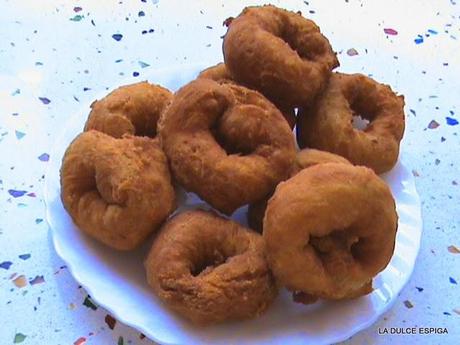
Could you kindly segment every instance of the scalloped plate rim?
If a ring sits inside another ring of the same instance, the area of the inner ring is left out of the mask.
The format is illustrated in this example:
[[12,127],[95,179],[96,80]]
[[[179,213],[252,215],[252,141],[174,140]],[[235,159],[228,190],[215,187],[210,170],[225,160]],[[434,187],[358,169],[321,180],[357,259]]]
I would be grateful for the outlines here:
[[[145,324],[138,324],[131,315],[118,306],[113,304],[104,292],[98,291],[96,286],[86,279],[89,277],[82,272],[65,251],[58,235],[51,206],[53,201],[51,197],[53,192],[52,186],[53,180],[48,176],[54,176],[57,172],[52,170],[55,165],[58,144],[62,143],[68,132],[73,131],[73,126],[82,121],[81,114],[88,113],[88,106],[86,105],[71,118],[57,139],[50,155],[50,160],[46,172],[44,188],[44,200],[46,208],[46,219],[51,230],[53,244],[58,255],[65,262],[71,274],[85,289],[91,295],[93,300],[108,311],[118,320],[140,331],[154,341],[166,345],[173,345],[178,343],[167,341],[158,336],[153,329]],[[403,203],[406,209],[404,216],[408,211],[412,212],[409,216],[411,223],[409,227],[414,230],[412,235],[416,237],[411,238],[411,249],[414,254],[410,261],[409,266],[398,291],[392,291],[392,296],[388,302],[370,317],[340,334],[330,336],[320,343],[328,344],[346,340],[358,332],[370,326],[395,303],[397,295],[408,282],[413,271],[419,250],[422,230],[421,205],[419,197],[416,191],[414,178],[407,170],[400,160],[397,167],[406,171],[408,178],[403,190],[407,191],[411,198],[411,204]],[[181,65],[159,70],[152,70],[146,79],[150,79],[155,72],[159,75],[187,71],[196,73],[204,66],[200,65]],[[306,338],[297,339],[295,335],[291,335],[286,339],[290,344],[308,341]],[[130,78],[118,85],[128,84],[139,80],[139,79]],[[200,339],[193,339],[194,343]],[[102,97],[107,93],[105,92],[100,96]],[[164,313],[170,313],[167,309]]]

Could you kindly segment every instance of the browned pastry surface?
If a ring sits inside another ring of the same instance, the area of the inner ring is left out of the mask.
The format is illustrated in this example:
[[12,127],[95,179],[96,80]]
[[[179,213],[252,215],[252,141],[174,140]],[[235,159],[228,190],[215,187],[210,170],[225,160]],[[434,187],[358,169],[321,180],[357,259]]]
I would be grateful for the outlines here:
[[224,38],[223,49],[225,63],[235,80],[260,91],[270,99],[276,99],[283,103],[294,107],[304,105],[309,105],[325,86],[332,69],[340,65],[327,39],[322,35],[318,26],[312,21],[305,18],[299,13],[292,12],[269,5],[265,6],[245,8],[238,17],[228,22],[229,26],[227,33]]
[[[296,162],[293,166],[290,176],[290,178],[302,170],[318,164],[336,162],[336,163],[351,164],[349,161],[342,157],[328,152],[312,149],[303,149],[297,153]],[[263,229],[263,220],[268,200],[273,194],[274,190],[269,195],[262,199],[249,205],[247,216],[249,226],[253,229],[261,233]]]
[[[300,148],[306,146],[336,153],[346,158],[354,164],[367,166],[371,168],[378,174],[388,171],[396,164],[399,153],[399,146],[405,129],[404,97],[396,95],[389,86],[378,83],[370,78],[360,74],[350,74],[335,73],[331,76],[328,86],[313,107],[301,109],[298,119],[297,130]],[[370,121],[364,130],[353,128],[352,121],[355,113]]]
[[172,99],[172,95],[170,91],[158,85],[154,85],[147,82],[141,82],[124,86],[116,89],[100,100],[93,102],[91,106],[91,111],[85,126],[85,131],[93,129],[103,132],[117,138],[121,137],[125,134],[154,137],[157,131],[157,122],[162,112]]
[[61,196],[64,206],[76,224],[81,230],[105,244],[116,249],[125,250],[133,249],[144,241],[147,236],[157,229],[164,220],[175,208],[175,197],[165,156],[158,144],[158,140],[144,137],[127,137],[116,139],[100,132],[91,130],[78,135],[67,149],[63,159],[61,170]]
[[397,217],[394,200],[388,186],[371,169],[338,163],[324,163],[303,170],[287,181],[279,184],[273,196],[269,201],[265,215],[263,235],[266,241],[267,254],[272,271],[279,282],[290,290],[325,299],[341,299],[355,297],[370,291],[369,281],[385,268],[393,254],[397,225]]
[[195,323],[202,324],[218,323],[227,320],[236,320],[256,317],[265,311],[277,295],[277,290],[265,257],[264,241],[260,235],[245,228],[237,223],[218,216],[213,213],[195,210],[182,213],[174,217],[164,225],[154,243],[144,264],[146,269],[148,282],[158,296],[172,309]]
[[180,89],[175,95],[173,101],[161,118],[159,125],[160,138],[164,150],[169,159],[174,178],[188,190],[196,193],[215,208],[224,213],[231,214],[237,208],[260,199],[271,191],[277,183],[287,177],[295,158],[295,140],[287,123],[278,109],[258,92],[233,84],[221,84],[208,79],[197,79]]
[[[202,78],[211,79],[220,83],[237,83],[233,78],[230,73],[225,64],[226,63],[219,63],[200,72],[198,78]],[[296,120],[295,108],[282,104],[278,101],[273,99],[269,99],[281,112],[291,128],[291,129],[295,128]]]

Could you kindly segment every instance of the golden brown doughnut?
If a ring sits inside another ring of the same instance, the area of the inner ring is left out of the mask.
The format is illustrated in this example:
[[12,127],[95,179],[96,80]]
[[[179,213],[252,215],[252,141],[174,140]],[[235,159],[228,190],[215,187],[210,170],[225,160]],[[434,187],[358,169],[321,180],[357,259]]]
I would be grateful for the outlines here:
[[370,280],[387,266],[393,254],[397,225],[397,217],[394,200],[388,186],[371,169],[338,163],[324,163],[303,170],[287,181],[279,184],[273,197],[269,200],[264,220],[263,236],[266,241],[267,254],[272,271],[279,282],[290,290],[326,299],[340,299],[353,297],[368,291]]
[[92,103],[90,114],[85,125],[85,131],[93,129],[103,132],[117,138],[122,137],[124,133],[133,135],[155,137],[157,130],[157,123],[160,115],[172,99],[172,95],[170,91],[158,85],[151,84],[147,82],[140,82],[133,84],[123,86],[116,89],[100,100]]
[[61,167],[61,198],[65,208],[80,229],[104,244],[119,250],[130,250],[142,243],[148,235],[154,232],[175,207],[175,197],[165,156],[156,140],[144,137],[127,137],[117,139],[100,132],[92,130],[78,135],[66,150]]
[[[211,79],[220,83],[237,83],[232,77],[225,64],[226,63],[217,63],[219,64],[210,67],[200,72],[198,78],[202,78]],[[295,108],[287,106],[282,104],[278,101],[271,99],[269,99],[281,112],[292,130],[295,126],[296,122],[296,117]]]
[[[298,152],[296,158],[296,162],[293,166],[291,171],[290,178],[302,170],[318,164],[335,162],[336,163],[351,164],[349,161],[342,157],[328,152],[307,148]],[[248,223],[251,228],[261,233],[263,226],[263,220],[268,200],[273,195],[274,189],[269,195],[262,199],[249,205],[247,216]]]
[[277,99],[293,107],[310,104],[316,96],[325,86],[332,70],[339,65],[337,58],[328,41],[321,33],[319,27],[312,21],[305,18],[299,13],[292,12],[269,5],[258,7],[248,7],[236,18],[230,21],[228,31],[224,38],[223,46],[224,60],[233,77],[238,81],[260,91],[269,98]]
[[245,228],[235,222],[220,217],[210,212],[196,210],[182,213],[174,217],[165,224],[156,238],[144,264],[148,282],[158,296],[173,310],[197,324],[208,324],[221,322],[227,320],[236,320],[256,317],[264,312],[277,295],[277,290],[265,257],[264,241],[260,235]]
[[[299,114],[297,127],[298,141],[301,148],[306,146],[336,153],[350,160],[353,164],[367,166],[371,168],[378,174],[388,171],[397,163],[400,142],[403,136],[405,124],[404,105],[404,97],[396,95],[389,86],[378,83],[370,78],[360,74],[349,75],[335,72],[331,77],[328,86],[313,107],[301,109]],[[352,124],[352,120],[355,113],[370,121],[364,130],[355,129]]]
[[168,157],[174,177],[187,190],[196,193],[215,208],[224,213],[230,214],[239,207],[260,199],[271,191],[278,182],[286,178],[295,159],[295,142],[291,130],[279,110],[258,92],[233,84],[221,84],[208,79],[197,79],[180,89],[175,95],[173,101],[161,118],[159,124],[159,133],[163,149]]

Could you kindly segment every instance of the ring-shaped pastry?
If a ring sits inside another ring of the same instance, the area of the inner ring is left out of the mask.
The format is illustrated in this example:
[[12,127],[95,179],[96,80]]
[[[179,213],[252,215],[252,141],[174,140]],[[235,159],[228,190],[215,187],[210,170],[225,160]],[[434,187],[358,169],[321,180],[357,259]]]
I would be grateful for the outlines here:
[[267,254],[272,271],[278,281],[290,290],[325,299],[343,299],[358,295],[357,292],[369,291],[368,286],[373,277],[385,268],[391,259],[394,250],[398,219],[393,198],[389,187],[369,168],[337,163],[324,163],[301,171],[290,179],[279,184],[272,198],[269,200],[264,220],[263,236],[266,241]]
[[186,190],[197,193],[201,198],[223,213],[230,214],[243,205],[259,200],[270,192],[278,182],[286,178],[295,159],[295,140],[289,126],[278,109],[261,94],[241,86],[226,83],[220,84],[210,79],[197,79],[180,89],[175,95],[172,103],[163,114],[159,123],[159,132],[162,146],[169,160],[172,172],[175,178]]
[[[403,136],[405,126],[404,103],[404,97],[396,95],[389,86],[378,83],[370,78],[360,74],[349,75],[335,72],[331,77],[328,85],[313,107],[302,108],[299,112],[297,128],[297,136],[300,147],[309,147],[327,151],[343,156],[356,165],[363,165],[371,168],[378,174],[388,171],[396,164],[398,158],[400,142]],[[363,118],[368,120],[369,124],[363,130],[353,127],[353,115],[359,115]]]
[[287,105],[294,107],[311,104],[317,95],[325,86],[333,69],[339,65],[337,58],[327,38],[322,35],[318,26],[312,21],[305,18],[299,13],[292,12],[269,5],[245,8],[237,18],[227,22],[229,26],[223,42],[224,61],[231,74],[238,82],[260,91],[270,99],[276,99]]
[[203,324],[217,323],[227,320],[236,320],[256,317],[265,311],[277,295],[277,288],[265,257],[264,241],[260,235],[245,228],[235,222],[223,218],[209,212],[195,210],[182,213],[172,218],[164,225],[154,243],[144,264],[146,269],[148,282],[156,294],[171,308],[194,323]]

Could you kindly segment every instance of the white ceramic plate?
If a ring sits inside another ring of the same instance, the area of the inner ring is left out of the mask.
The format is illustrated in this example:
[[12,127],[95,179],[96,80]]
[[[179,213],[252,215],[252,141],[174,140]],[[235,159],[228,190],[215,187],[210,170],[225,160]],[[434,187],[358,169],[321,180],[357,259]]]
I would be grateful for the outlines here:
[[[60,199],[59,171],[63,154],[70,141],[81,131],[89,110],[89,103],[82,111],[72,118],[64,132],[55,145],[49,164],[45,187],[45,199],[47,207],[47,219],[52,230],[54,244],[57,252],[67,264],[73,276],[88,292],[97,303],[108,310],[116,319],[137,329],[155,341],[164,344],[327,344],[344,340],[375,322],[392,304],[411,275],[419,248],[422,225],[419,200],[412,175],[400,160],[392,171],[384,176],[395,197],[399,216],[399,226],[394,255],[388,267],[375,278],[374,285],[375,290],[369,295],[355,300],[339,302],[321,302],[308,306],[293,303],[289,293],[283,291],[265,315],[255,320],[229,323],[205,328],[195,327],[169,311],[153,294],[146,283],[143,263],[149,244],[134,252],[122,253],[101,245],[82,233],[77,229],[64,209]],[[153,72],[148,80],[175,90],[197,76],[200,67],[178,68]],[[245,209],[241,208],[233,218],[245,224]],[[188,194],[184,202],[189,206],[200,201]]]

